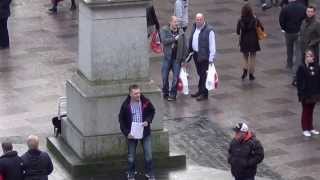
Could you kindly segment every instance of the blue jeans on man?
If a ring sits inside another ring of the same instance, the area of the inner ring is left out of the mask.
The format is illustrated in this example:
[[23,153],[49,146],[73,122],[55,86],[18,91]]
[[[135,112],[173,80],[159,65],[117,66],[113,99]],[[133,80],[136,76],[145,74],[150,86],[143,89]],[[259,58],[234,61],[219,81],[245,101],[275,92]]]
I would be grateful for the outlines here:
[[[170,59],[164,58],[163,62],[162,63],[162,77],[163,85],[162,90],[164,97],[166,97],[170,95],[172,97],[176,97],[177,93],[177,84],[181,66],[179,62],[178,64],[175,59],[171,58]],[[171,84],[171,89],[169,92],[169,75],[171,69],[173,73],[172,86]]]
[[139,141],[142,143],[144,153],[145,167],[145,173],[149,175],[149,176],[153,176],[154,174],[153,169],[152,154],[151,139],[151,135],[149,135],[140,140],[134,139],[128,139],[128,175],[130,176],[134,176],[135,172],[135,166],[136,152],[136,148]]

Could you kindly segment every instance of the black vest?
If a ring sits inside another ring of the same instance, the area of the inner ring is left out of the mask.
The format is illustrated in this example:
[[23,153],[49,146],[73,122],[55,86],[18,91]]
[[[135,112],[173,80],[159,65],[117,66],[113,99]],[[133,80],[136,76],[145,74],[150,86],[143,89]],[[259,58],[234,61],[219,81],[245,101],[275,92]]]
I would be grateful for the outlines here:
[[[198,58],[197,60],[198,62],[203,61],[208,61],[209,59],[210,52],[209,47],[209,37],[210,31],[213,31],[213,27],[209,25],[205,24],[205,25],[201,30],[198,39],[198,50],[197,55],[198,53]],[[193,51],[192,47],[193,35],[196,29],[196,25],[194,23],[191,35],[189,39],[189,45],[190,51]]]

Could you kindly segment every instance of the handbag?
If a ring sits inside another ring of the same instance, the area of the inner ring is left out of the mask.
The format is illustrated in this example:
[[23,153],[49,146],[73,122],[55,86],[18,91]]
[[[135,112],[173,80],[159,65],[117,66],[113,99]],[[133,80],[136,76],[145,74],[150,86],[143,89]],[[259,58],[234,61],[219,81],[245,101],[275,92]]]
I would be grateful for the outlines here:
[[183,93],[184,95],[188,95],[189,94],[188,79],[188,74],[185,67],[182,67],[180,71],[179,77],[177,85],[177,91]]
[[258,22],[258,21],[257,19],[256,28],[257,36],[259,40],[263,40],[267,38],[267,33],[264,31],[262,29]]
[[161,45],[160,38],[158,31],[153,32],[151,34],[151,38],[150,47],[153,52],[158,54],[162,53],[162,49]]

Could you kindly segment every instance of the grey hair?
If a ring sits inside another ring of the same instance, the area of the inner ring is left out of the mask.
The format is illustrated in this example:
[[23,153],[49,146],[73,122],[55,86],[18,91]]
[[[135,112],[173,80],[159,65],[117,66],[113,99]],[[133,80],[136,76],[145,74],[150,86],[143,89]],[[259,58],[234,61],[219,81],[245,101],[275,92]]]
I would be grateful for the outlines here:
[[38,149],[39,147],[39,140],[38,136],[34,135],[30,135],[29,137],[28,135],[27,144],[30,150],[31,149]]

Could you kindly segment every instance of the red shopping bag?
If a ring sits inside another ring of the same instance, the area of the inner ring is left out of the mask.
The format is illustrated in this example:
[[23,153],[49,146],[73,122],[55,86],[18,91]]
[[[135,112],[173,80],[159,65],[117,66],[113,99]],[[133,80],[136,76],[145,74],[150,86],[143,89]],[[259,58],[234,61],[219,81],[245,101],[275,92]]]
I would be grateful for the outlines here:
[[177,87],[176,88],[178,92],[182,93],[183,91],[183,83],[181,79],[179,78],[178,77]]
[[156,30],[155,32],[152,32],[151,35],[151,39],[150,46],[151,50],[155,53],[162,53],[162,49],[160,39],[159,34]]

